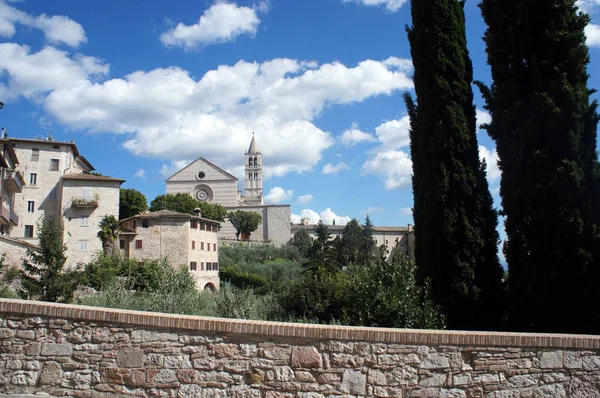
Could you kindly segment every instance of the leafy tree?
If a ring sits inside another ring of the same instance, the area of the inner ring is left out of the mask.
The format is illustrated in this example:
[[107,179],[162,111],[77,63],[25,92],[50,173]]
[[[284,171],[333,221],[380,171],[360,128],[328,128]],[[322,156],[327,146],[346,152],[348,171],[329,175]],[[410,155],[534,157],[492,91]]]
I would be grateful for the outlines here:
[[222,222],[225,220],[227,213],[226,209],[222,205],[198,201],[198,200],[187,194],[183,193],[179,193],[175,194],[166,194],[157,196],[151,203],[150,211],[169,210],[190,214],[194,214],[194,210],[198,208],[201,209],[201,216],[207,218]]
[[[472,316],[476,310],[489,307],[482,298],[502,294],[496,291],[482,296],[482,287],[497,286],[493,283],[485,283],[480,280],[497,274],[487,269],[500,269],[497,253],[497,236],[487,224],[496,215],[482,204],[490,194],[485,177],[481,172],[476,135],[476,116],[471,85],[472,79],[472,65],[467,51],[463,2],[458,0],[411,0],[411,8],[413,28],[407,28],[414,68],[414,79],[417,103],[406,93],[405,100],[410,118],[411,153],[413,164],[414,218],[415,224],[415,254],[419,282],[430,279],[432,295],[436,303],[441,304],[450,328],[471,329],[489,328],[493,326],[483,324],[481,318]],[[501,319],[503,314],[494,314],[492,318]]]
[[148,208],[147,203],[146,197],[140,192],[134,189],[128,189],[120,188],[119,209],[119,218],[122,219],[128,218],[138,214]]
[[339,245],[339,237],[332,241],[327,225],[326,225],[320,220],[315,229],[315,237],[308,253],[308,261],[305,265],[309,271],[317,271],[324,266],[326,269],[333,270],[337,269],[339,264],[335,248]]
[[115,243],[118,238],[120,225],[118,220],[112,215],[105,215],[99,224],[99,231],[96,236],[101,240],[103,248],[104,253],[110,255],[113,253],[115,247]]
[[62,229],[53,219],[39,221],[38,226],[39,249],[28,249],[26,258],[22,261],[22,268],[20,276],[21,286],[19,293],[22,298],[56,302],[70,302],[77,285],[72,273],[66,273],[63,269],[67,258],[65,254],[66,247],[62,242]]
[[201,217],[215,220],[220,222],[224,222],[227,216],[227,211],[224,206],[216,203],[199,202],[199,207],[201,210]]
[[236,230],[236,236],[239,240],[240,234],[242,235],[242,240],[248,240],[252,232],[256,231],[259,225],[262,221],[262,217],[260,214],[250,211],[235,210],[237,211],[228,213],[228,220],[233,226]]
[[312,239],[309,233],[305,229],[301,229],[295,233],[290,242],[292,246],[296,247],[303,256],[307,256],[309,251],[312,244]]
[[356,219],[353,219],[347,223],[342,232],[339,240],[336,241],[336,248],[338,261],[340,265],[345,266],[362,262],[364,263],[366,259],[363,256],[363,230],[360,224]]
[[150,211],[170,210],[189,214],[193,214],[194,209],[200,207],[200,202],[188,194],[182,193],[175,194],[166,194],[157,196],[151,203],[150,207]]
[[510,0],[482,0],[480,7],[488,28],[484,37],[493,83],[490,88],[478,83],[493,121],[485,128],[496,143],[502,172],[500,191],[507,235],[504,252],[509,268],[508,292],[509,300],[508,319],[510,329],[530,331],[600,333],[600,308],[587,303],[599,303],[600,297],[597,287],[600,276],[600,232],[599,168],[596,150],[598,117],[596,101],[590,101],[587,68],[589,57],[584,30],[591,19],[578,11],[575,0],[548,0],[541,2]]

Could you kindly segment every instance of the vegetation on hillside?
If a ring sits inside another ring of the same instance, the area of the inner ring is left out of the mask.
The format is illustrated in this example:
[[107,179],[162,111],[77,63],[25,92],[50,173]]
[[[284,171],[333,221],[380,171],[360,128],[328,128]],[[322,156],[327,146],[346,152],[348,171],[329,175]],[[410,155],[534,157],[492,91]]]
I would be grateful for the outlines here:
[[144,211],[148,208],[147,204],[147,200],[145,196],[140,192],[134,189],[130,189],[120,188],[119,205],[119,219],[125,219],[131,217],[140,213]]
[[185,193],[178,193],[176,194],[166,194],[157,196],[151,203],[149,211],[170,210],[190,214],[194,214],[195,209],[201,209],[201,217],[223,222],[228,214],[226,210],[221,204],[202,202]]

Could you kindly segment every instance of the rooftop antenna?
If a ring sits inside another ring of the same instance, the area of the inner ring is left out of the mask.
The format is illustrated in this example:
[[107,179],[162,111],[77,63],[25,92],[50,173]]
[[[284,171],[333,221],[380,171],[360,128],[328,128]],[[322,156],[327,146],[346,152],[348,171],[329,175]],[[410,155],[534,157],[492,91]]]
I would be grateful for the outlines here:
[[52,133],[51,135],[50,131],[55,131],[55,129],[46,126],[42,126],[41,128],[42,130],[46,130],[46,138],[48,141],[52,141],[53,140]]

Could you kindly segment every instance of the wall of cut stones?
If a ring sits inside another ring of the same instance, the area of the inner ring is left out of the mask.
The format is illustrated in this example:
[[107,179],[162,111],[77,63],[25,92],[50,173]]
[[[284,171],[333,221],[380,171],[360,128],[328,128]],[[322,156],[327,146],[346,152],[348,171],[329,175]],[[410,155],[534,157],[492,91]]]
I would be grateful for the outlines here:
[[0,393],[29,393],[42,392],[57,396],[98,397],[136,396],[143,397],[257,397],[271,398],[374,397],[516,398],[524,397],[600,397],[600,354],[599,350],[438,345],[410,345],[391,343],[307,339],[224,333],[220,335],[182,330],[162,330],[157,328],[0,313]]

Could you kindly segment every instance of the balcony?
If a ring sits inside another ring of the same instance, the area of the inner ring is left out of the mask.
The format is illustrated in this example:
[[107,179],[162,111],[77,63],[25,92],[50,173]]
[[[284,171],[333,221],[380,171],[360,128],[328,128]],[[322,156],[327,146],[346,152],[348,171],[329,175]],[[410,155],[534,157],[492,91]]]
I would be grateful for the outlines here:
[[0,208],[0,224],[7,224],[11,223],[15,226],[18,225],[19,219],[17,215],[13,211],[3,205]]
[[22,188],[25,184],[22,175],[19,171],[8,171],[7,169],[5,176],[4,182],[6,187],[9,192],[14,193],[22,193]]
[[78,208],[94,208],[98,207],[98,199],[92,199],[81,197],[72,197],[71,207]]

